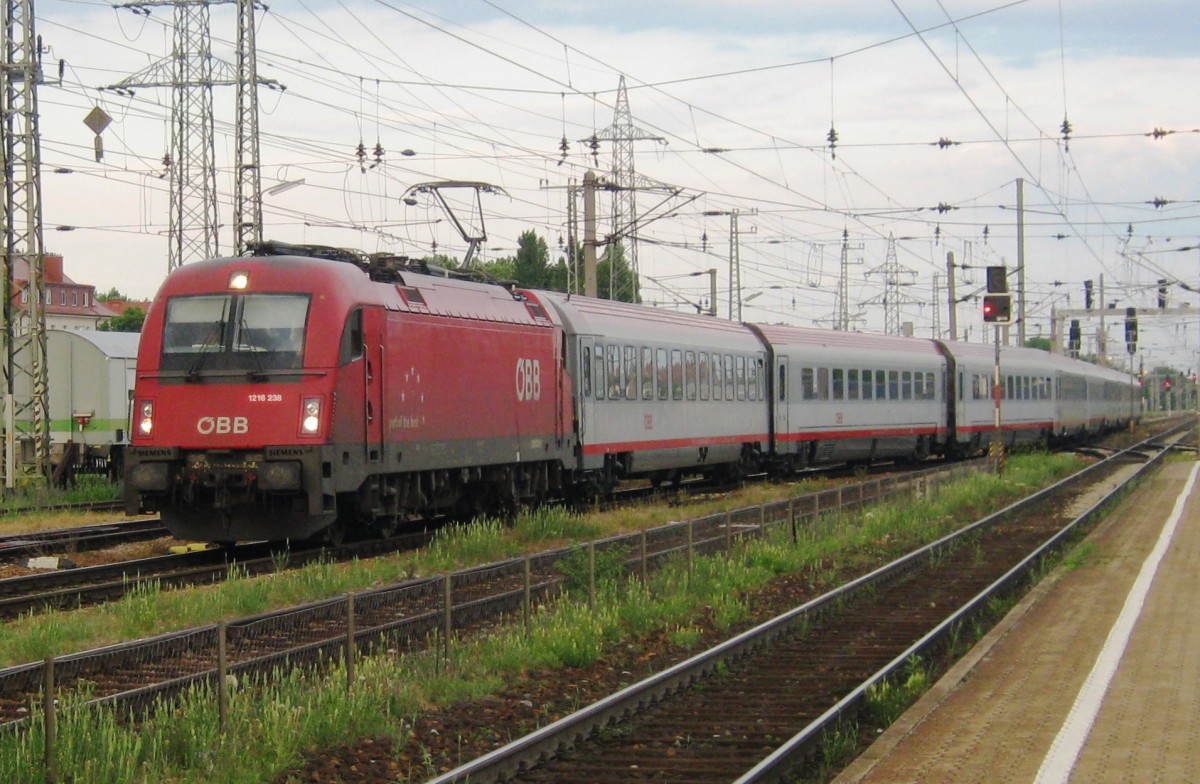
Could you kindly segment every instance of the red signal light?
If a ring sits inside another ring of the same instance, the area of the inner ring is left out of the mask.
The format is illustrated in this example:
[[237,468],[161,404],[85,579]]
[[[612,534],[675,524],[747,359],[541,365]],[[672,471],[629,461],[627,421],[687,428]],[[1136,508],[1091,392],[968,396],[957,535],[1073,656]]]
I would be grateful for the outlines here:
[[988,294],[983,297],[983,318],[985,322],[1006,324],[1011,322],[1011,294]]

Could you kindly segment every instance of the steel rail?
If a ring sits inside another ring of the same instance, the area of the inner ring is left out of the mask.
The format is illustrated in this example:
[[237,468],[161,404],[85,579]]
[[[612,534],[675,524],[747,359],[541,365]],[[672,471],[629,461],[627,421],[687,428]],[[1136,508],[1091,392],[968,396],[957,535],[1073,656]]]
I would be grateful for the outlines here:
[[[693,657],[679,663],[425,783],[432,784],[503,781],[582,742],[599,731],[710,676],[730,662],[750,656],[770,646],[778,637],[793,634],[795,629],[868,588],[908,570],[929,559],[931,555],[980,530],[993,525],[1147,448],[1150,443],[1167,437],[1169,433],[1154,436],[982,518],[969,525]],[[1001,585],[1007,585],[1020,570],[1015,568],[970,602],[870,679],[752,769],[738,782],[782,781],[826,726],[857,707],[869,686],[885,678],[904,664],[909,655],[930,645],[966,613],[982,605]],[[1103,506],[1103,500],[1067,527],[1073,529]],[[1040,554],[1070,533],[1063,530],[1037,550]],[[1041,556],[1032,554],[1020,562],[1025,569]],[[1105,500],[1124,489],[1125,483],[1105,496]]]

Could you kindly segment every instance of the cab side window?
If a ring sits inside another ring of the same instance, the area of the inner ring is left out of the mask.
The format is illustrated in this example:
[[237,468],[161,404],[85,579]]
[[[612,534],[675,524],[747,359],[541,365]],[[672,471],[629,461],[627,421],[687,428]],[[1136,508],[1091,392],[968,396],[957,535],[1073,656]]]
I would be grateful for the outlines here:
[[363,316],[361,308],[356,308],[350,315],[345,326],[341,342],[339,354],[339,365],[345,365],[363,357],[365,344],[363,326]]

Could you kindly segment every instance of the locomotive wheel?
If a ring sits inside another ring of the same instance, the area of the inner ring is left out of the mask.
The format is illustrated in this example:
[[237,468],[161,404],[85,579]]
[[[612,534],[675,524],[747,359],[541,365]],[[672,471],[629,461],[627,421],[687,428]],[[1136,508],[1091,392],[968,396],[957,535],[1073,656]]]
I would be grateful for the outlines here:
[[374,528],[378,536],[383,539],[388,539],[394,536],[399,527],[399,515],[390,515],[382,517],[376,519]]
[[320,544],[331,547],[337,547],[344,543],[346,537],[347,527],[346,522],[339,516],[334,522],[313,537],[316,538]]

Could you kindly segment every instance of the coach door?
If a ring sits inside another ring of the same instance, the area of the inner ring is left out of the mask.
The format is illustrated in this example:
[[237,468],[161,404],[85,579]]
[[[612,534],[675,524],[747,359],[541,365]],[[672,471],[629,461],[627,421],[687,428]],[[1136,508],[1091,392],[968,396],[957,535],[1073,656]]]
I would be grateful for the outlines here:
[[594,384],[593,364],[596,348],[593,337],[580,337],[577,358],[577,370],[575,376],[575,392],[578,403],[578,433],[581,449],[590,443],[589,431],[594,423],[596,414],[595,408],[596,402]]
[[773,440],[772,448],[779,454],[786,454],[792,452],[793,444],[787,441],[789,431],[789,410],[788,399],[790,395],[789,387],[793,380],[789,378],[788,361],[788,356],[775,356],[775,372],[771,392],[774,430],[772,434]]
[[364,380],[364,425],[365,459],[368,464],[380,462],[383,454],[383,425],[384,413],[382,404],[384,380],[384,349],[386,312],[381,309],[368,307],[363,309],[364,350],[365,360],[363,364]]

